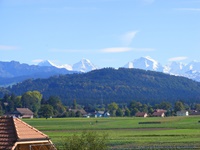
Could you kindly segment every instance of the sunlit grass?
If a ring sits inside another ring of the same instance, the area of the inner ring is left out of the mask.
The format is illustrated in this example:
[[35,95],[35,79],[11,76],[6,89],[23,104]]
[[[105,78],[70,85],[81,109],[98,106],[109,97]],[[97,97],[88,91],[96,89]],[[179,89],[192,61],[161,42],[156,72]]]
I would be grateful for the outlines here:
[[[140,146],[153,146],[157,145],[168,146],[200,146],[199,142],[200,136],[200,123],[197,123],[200,119],[199,115],[194,117],[177,117],[155,118],[152,117],[146,118],[127,117],[123,118],[62,118],[40,119],[29,119],[23,120],[48,135],[52,140],[56,144],[65,137],[70,136],[74,134],[80,134],[84,131],[94,130],[99,133],[107,133],[109,136],[109,144],[116,149],[121,146],[127,147]],[[139,122],[162,122],[159,124],[139,124]]]

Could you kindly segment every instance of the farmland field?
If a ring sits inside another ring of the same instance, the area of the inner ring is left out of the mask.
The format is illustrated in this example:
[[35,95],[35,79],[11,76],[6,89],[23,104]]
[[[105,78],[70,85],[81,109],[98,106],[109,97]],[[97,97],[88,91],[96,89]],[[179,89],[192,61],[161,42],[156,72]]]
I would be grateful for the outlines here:
[[55,145],[58,146],[63,139],[74,134],[78,135],[85,131],[94,131],[100,134],[108,133],[108,142],[110,149],[173,149],[200,149],[200,116],[196,116],[192,117],[171,117],[161,118],[157,117],[141,118],[132,117],[110,118],[66,118],[36,119],[25,119],[23,120],[49,136]]

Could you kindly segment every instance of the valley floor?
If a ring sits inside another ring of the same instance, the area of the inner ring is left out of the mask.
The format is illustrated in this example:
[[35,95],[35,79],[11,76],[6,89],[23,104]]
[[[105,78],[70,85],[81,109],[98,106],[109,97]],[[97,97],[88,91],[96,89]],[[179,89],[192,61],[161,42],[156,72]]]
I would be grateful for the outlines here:
[[111,149],[119,149],[117,150],[126,149],[200,149],[200,145],[199,141],[200,137],[200,116],[196,116],[194,117],[190,116],[188,117],[172,117],[160,118],[156,117],[142,118],[133,117],[111,118],[62,118],[40,119],[24,119],[24,121],[38,129],[48,135],[56,146],[58,146],[62,140],[69,136],[75,135],[80,135],[84,131],[94,131],[100,134],[108,134],[108,144]]

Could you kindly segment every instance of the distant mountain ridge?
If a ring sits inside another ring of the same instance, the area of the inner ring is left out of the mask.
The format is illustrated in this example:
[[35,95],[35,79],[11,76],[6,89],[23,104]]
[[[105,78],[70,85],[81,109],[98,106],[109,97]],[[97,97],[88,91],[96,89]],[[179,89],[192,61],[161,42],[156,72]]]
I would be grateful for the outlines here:
[[[43,61],[39,63],[37,64],[39,65],[30,65],[23,63],[22,64],[16,61],[4,62],[0,61],[0,86],[5,86],[14,84],[30,78],[47,78],[54,75],[66,74],[77,73],[84,73],[89,72],[93,70],[101,69],[102,68],[98,67],[92,63],[89,59],[83,59],[78,62],[72,65],[67,64],[61,65],[57,65],[52,62],[48,60]],[[148,56],[146,57],[142,57],[138,59],[135,59],[125,64],[122,68],[134,68],[153,71],[160,72],[173,75],[186,77],[194,80],[200,82],[200,62],[196,61],[193,61],[187,64],[186,64],[179,62],[172,62],[169,64],[163,66],[157,61]]]
[[[123,66],[121,67],[124,68],[133,68],[147,70],[161,72],[168,74],[179,76],[188,77],[186,78],[192,79],[196,81],[200,82],[200,62],[196,61],[193,61],[187,64],[185,64],[181,62],[171,62],[170,64],[164,65],[163,65],[154,59],[149,56],[145,56],[147,57],[141,57],[132,61],[130,61]],[[100,67],[98,67],[91,62],[90,60],[86,59],[82,59],[82,60],[77,63],[76,63],[73,65],[66,65],[67,67],[64,65],[59,66],[52,63],[50,61],[46,62],[47,61],[42,62],[44,67],[44,63],[47,66],[51,65],[56,67],[59,68],[64,68],[68,70],[81,72],[85,73],[93,70],[100,69]]]
[[67,64],[61,65],[57,65],[48,60],[45,60],[39,63],[38,66],[53,66],[59,68],[64,68],[71,71],[84,72],[88,72],[93,70],[100,69],[96,66],[88,59],[82,58],[84,59],[82,59],[78,62],[72,65]]
[[69,71],[63,68],[58,68],[50,65],[48,66],[42,66],[34,65],[22,64],[16,61],[13,61],[9,62],[0,62],[0,85],[3,86],[12,85],[16,83],[20,82],[26,79],[33,78],[33,79],[40,78],[47,78],[54,75],[63,74],[70,74],[75,72],[73,71]]

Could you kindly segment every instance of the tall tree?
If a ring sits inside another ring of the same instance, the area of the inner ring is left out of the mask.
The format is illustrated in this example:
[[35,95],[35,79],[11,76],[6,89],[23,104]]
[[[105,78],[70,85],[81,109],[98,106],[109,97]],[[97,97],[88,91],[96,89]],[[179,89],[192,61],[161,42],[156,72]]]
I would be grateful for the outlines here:
[[112,102],[112,103],[108,105],[108,109],[111,115],[112,116],[116,116],[116,111],[118,108],[118,104],[114,102]]
[[42,105],[38,112],[39,116],[41,117],[45,117],[46,119],[52,116],[53,116],[53,107],[52,106],[48,104],[43,104],[45,105]]
[[184,106],[184,104],[180,101],[176,101],[174,106],[174,110],[175,112],[180,111],[185,109]]
[[116,111],[116,116],[121,117],[123,117],[124,114],[121,108],[118,108]]
[[130,111],[127,107],[125,110],[125,116],[130,117],[131,112]]
[[41,104],[42,94],[38,91],[29,91],[23,94],[21,99],[22,105],[24,108],[28,108],[34,112],[34,116],[35,114],[36,116]]
[[77,103],[75,99],[73,101],[73,107],[72,105],[73,109],[77,109]]

